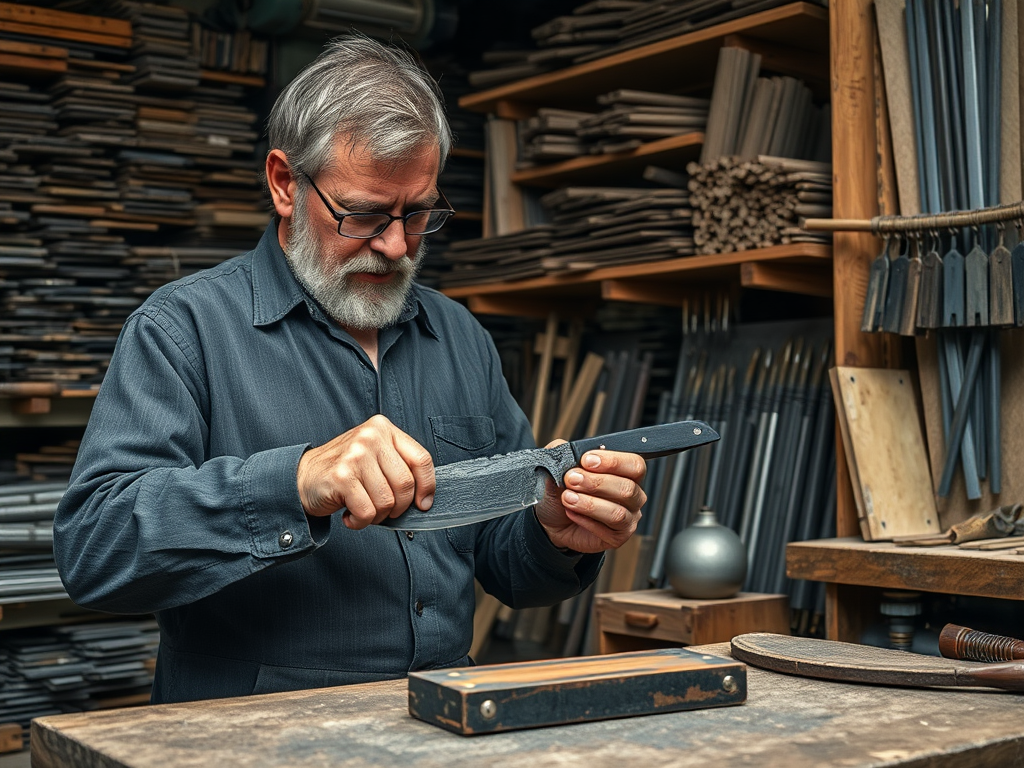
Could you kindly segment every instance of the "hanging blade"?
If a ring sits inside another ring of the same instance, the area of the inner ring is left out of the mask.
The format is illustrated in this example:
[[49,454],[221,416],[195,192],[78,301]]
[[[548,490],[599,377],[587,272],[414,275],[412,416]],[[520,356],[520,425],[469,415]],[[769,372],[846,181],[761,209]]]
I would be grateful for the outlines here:
[[959,327],[965,325],[964,308],[965,303],[964,288],[964,258],[958,251],[954,240],[949,251],[942,259],[943,269],[943,304],[942,327]]
[[911,247],[912,255],[908,262],[905,292],[899,329],[900,334],[906,336],[913,336],[916,331],[917,310],[923,269],[923,261],[921,255],[921,239],[918,235],[912,239]]
[[989,323],[994,326],[1010,326],[1014,324],[1013,282],[1011,258],[1011,252],[1005,247],[1001,236],[999,243],[993,250],[989,259]]
[[909,263],[909,240],[906,249],[902,250],[897,258],[891,262],[889,269],[889,276],[882,330],[892,333],[898,333],[903,316],[903,304],[906,292]]
[[917,328],[934,329],[942,326],[943,296],[943,262],[934,244],[932,248],[923,258],[918,304]]

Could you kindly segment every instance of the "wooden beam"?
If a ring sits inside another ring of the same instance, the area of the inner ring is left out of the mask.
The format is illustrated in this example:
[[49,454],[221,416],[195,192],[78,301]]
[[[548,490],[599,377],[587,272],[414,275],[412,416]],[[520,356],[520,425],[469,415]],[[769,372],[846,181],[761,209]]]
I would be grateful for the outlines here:
[[[873,43],[875,32],[873,0],[846,0],[829,4],[832,98],[833,217],[838,218],[869,219],[878,214],[874,68]],[[837,365],[880,367],[884,358],[880,335],[861,333],[860,327],[863,304],[866,296],[870,262],[877,254],[880,246],[877,238],[868,233],[837,233],[833,245],[835,345],[835,356]],[[842,445],[837,431],[837,532],[839,536],[859,535],[859,522]]]
[[740,270],[742,287],[788,292],[829,298],[833,296],[832,273],[831,267],[823,267],[815,265],[801,265],[749,262],[741,264]]
[[681,306],[686,293],[679,283],[671,283],[648,281],[604,280],[601,284],[601,295],[604,300],[628,302],[669,306]]
[[506,100],[500,100],[495,103],[494,113],[500,118],[514,120],[522,120],[533,116],[537,109],[516,101]]
[[468,308],[475,314],[488,314],[508,316],[540,317],[546,318],[552,310],[558,310],[561,316],[566,318],[577,317],[587,317],[593,314],[599,302],[590,299],[572,300],[568,305],[564,297],[552,296],[548,298],[495,294],[467,296]]

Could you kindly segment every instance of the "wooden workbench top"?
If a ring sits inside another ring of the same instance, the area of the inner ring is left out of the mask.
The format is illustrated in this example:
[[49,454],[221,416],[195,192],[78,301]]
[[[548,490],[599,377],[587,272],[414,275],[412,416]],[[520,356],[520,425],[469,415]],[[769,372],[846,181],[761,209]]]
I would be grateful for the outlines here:
[[[427,768],[500,765],[504,768],[641,765],[645,767],[738,765],[792,768],[829,765],[856,766],[1024,766],[1024,696],[992,691],[901,689],[810,680],[749,668],[747,701],[744,705],[468,737],[453,734],[412,718],[408,713],[406,680],[240,698],[53,716],[32,722],[32,765],[36,768],[91,768],[101,766],[137,768],[325,766]],[[689,648],[727,657],[727,643]]]

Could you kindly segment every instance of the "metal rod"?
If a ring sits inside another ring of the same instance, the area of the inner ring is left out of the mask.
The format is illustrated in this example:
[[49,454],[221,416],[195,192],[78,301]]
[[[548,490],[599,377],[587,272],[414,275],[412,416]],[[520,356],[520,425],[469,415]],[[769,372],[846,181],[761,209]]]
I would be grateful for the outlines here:
[[871,232],[877,235],[900,232],[920,232],[974,227],[1001,222],[1024,220],[1024,200],[975,210],[907,216],[879,216],[868,220],[846,219],[820,219],[810,218],[801,220],[801,228],[813,231],[854,232]]

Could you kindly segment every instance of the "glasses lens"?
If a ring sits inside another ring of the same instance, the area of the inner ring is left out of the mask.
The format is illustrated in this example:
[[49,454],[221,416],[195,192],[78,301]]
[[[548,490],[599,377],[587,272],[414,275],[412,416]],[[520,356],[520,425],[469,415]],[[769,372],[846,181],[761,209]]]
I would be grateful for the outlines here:
[[361,238],[369,238],[380,234],[391,220],[387,215],[377,214],[349,214],[342,219],[339,229],[339,233],[350,237]]
[[405,230],[407,234],[414,235],[428,234],[435,232],[440,229],[451,215],[449,211],[438,209],[412,213],[405,218]]

